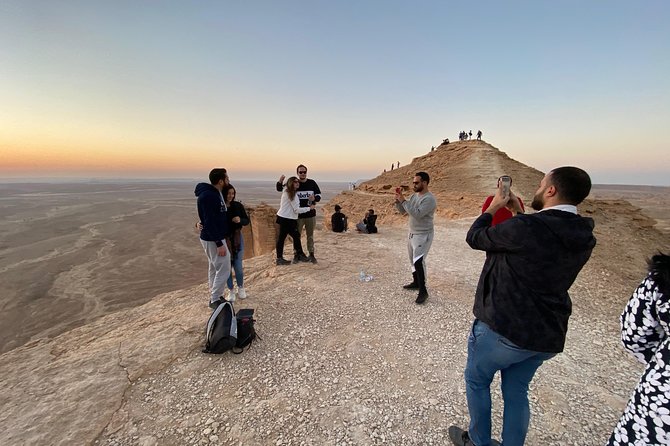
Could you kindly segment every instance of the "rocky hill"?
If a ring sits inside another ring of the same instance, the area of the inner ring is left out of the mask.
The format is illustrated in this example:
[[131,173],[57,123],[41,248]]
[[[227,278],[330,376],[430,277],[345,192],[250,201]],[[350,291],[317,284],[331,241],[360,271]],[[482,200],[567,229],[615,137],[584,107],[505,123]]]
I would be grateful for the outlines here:
[[[495,191],[497,178],[505,174],[513,177],[513,189],[526,203],[531,200],[544,174],[508,157],[505,153],[485,142],[476,141],[461,141],[442,145],[424,155],[414,158],[410,164],[384,173],[373,179],[363,182],[354,191],[346,191],[330,200],[332,205],[339,203],[343,208],[343,212],[355,220],[360,220],[367,209],[373,208],[379,216],[378,223],[383,225],[399,221],[393,206],[395,187],[401,186],[407,195],[412,192],[411,181],[417,171],[427,171],[431,177],[430,189],[436,197],[439,203],[437,214],[443,218],[451,219],[477,215],[480,211],[484,198]],[[332,206],[325,206],[322,211],[329,216],[332,211]]]

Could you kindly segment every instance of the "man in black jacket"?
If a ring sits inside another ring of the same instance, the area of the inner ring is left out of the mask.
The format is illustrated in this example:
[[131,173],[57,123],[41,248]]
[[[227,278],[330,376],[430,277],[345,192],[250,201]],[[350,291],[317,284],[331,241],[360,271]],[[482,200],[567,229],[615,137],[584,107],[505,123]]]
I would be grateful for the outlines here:
[[[297,192],[300,202],[300,207],[307,207],[320,201],[321,199],[321,192],[317,183],[312,179],[307,178],[307,167],[301,164],[295,169],[300,183]],[[305,229],[309,254],[308,258],[310,262],[316,264],[314,241],[314,232],[316,225],[316,212],[314,208],[313,210],[298,215],[297,230],[300,235],[304,226]],[[282,193],[285,176],[281,175],[276,185],[276,190]],[[294,253],[294,258],[298,258],[300,253]]]
[[[489,208],[472,225],[467,235],[467,243],[474,249],[486,251],[487,255],[477,288],[474,307],[475,318],[468,341],[468,357],[465,371],[466,391],[470,420],[468,432],[451,425],[449,432],[453,444],[483,446],[497,443],[491,439],[491,408],[490,385],[496,372],[501,371],[501,387],[504,403],[502,438],[505,445],[523,445],[527,433],[530,416],[527,391],[529,384],[539,366],[545,361],[563,351],[571,308],[568,290],[589,258],[596,242],[593,234],[594,220],[578,216],[576,207],[590,192],[591,182],[587,173],[577,167],[560,167],[549,172],[542,180],[531,205],[538,213],[524,215],[513,192],[504,197],[500,187]],[[518,215],[496,226],[491,225],[494,214],[509,202],[513,204]]]

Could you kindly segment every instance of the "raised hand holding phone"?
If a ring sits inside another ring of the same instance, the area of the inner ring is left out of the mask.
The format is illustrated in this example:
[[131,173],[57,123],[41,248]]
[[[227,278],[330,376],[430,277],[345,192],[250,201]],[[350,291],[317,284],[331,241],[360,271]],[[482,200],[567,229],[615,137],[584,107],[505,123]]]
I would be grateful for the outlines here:
[[512,180],[510,176],[505,175],[500,177],[500,187],[502,191],[503,196],[509,196]]

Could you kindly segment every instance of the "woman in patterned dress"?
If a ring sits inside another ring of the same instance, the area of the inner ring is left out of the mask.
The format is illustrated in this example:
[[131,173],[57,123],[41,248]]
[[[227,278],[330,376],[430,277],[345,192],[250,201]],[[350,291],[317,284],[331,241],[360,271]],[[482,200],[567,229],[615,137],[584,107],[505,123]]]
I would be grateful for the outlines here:
[[649,273],[632,295],[620,318],[622,343],[640,362],[646,364],[646,368],[607,444],[608,446],[631,445],[670,445],[670,256],[661,254],[653,257],[649,264]]

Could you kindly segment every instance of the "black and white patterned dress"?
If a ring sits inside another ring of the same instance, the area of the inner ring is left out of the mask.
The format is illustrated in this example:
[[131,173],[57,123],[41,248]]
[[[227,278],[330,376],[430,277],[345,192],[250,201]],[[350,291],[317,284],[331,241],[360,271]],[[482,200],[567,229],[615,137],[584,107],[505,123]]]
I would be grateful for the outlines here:
[[670,445],[670,291],[667,280],[670,275],[670,256],[659,255],[652,258],[651,271],[634,292],[620,317],[622,343],[638,360],[647,366],[607,444],[612,445]]

